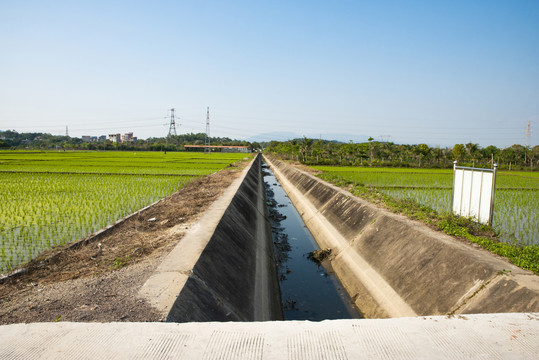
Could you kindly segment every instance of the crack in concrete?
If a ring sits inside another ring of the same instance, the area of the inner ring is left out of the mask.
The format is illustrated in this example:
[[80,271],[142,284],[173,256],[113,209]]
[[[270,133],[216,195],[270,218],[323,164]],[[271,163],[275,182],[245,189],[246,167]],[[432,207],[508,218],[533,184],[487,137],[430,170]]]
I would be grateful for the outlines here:
[[[495,284],[504,274],[497,274],[492,277],[486,281],[478,280],[476,282],[457,302],[454,309],[447,313],[448,316],[452,316],[459,310],[466,305],[475,297],[480,293],[486,290],[491,284]],[[467,295],[471,293],[471,295]]]

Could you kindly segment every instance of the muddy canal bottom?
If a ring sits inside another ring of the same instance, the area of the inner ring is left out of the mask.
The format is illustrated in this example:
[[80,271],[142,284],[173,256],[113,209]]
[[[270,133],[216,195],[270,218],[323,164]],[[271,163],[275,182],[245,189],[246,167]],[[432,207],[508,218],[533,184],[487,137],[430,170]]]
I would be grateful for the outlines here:
[[264,163],[263,167],[268,209],[269,213],[276,259],[284,314],[285,320],[306,320],[319,321],[327,319],[338,319],[361,318],[359,311],[353,306],[350,298],[332,271],[328,263],[324,262],[320,265],[308,258],[308,254],[319,248],[302,219],[270,169]]

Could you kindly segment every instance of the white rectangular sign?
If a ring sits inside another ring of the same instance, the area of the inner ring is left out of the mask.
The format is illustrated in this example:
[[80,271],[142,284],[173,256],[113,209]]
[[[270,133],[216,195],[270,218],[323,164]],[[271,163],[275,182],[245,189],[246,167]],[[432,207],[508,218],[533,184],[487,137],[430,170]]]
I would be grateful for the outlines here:
[[452,210],[455,214],[466,217],[472,217],[481,223],[488,224],[492,223],[496,173],[496,168],[492,170],[488,169],[483,169],[460,167],[454,166],[453,183]]

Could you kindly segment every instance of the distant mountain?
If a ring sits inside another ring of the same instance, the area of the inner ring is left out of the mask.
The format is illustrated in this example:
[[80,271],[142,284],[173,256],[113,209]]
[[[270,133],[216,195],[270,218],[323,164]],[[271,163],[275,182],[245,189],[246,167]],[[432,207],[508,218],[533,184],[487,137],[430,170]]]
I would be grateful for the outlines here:
[[268,133],[262,133],[251,137],[247,139],[246,140],[250,142],[269,142],[273,140],[278,141],[285,141],[300,138],[303,136],[290,132],[270,132]]

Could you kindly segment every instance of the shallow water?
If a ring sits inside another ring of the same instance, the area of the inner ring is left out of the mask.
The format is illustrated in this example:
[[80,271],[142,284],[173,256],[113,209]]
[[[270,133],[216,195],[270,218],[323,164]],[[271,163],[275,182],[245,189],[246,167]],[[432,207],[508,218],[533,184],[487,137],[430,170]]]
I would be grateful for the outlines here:
[[334,274],[330,271],[308,259],[307,255],[314,250],[320,249],[297,211],[269,168],[264,166],[266,189],[266,193],[277,263],[279,271],[279,280],[285,320],[307,320],[318,321],[328,319],[340,319],[361,318],[359,311],[353,306],[350,298]]

